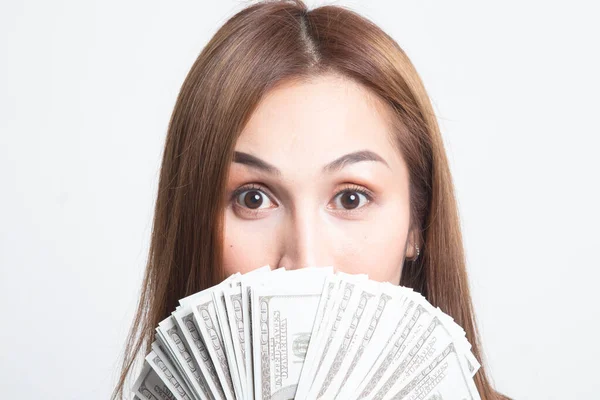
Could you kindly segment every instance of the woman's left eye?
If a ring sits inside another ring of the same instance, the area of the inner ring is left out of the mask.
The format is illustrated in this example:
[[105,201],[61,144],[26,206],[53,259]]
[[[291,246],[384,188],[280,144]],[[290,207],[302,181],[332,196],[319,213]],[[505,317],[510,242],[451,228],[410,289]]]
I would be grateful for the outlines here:
[[[344,211],[351,211],[363,207],[371,201],[371,197],[368,192],[360,188],[349,188],[343,190],[336,195],[334,199],[337,207],[338,203]],[[361,198],[364,199],[361,202]]]

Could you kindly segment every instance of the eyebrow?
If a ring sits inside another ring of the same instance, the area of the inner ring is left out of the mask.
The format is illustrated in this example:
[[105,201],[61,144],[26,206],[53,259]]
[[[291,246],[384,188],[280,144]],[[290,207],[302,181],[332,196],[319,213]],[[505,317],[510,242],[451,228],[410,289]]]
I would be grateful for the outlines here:
[[[387,162],[375,152],[367,150],[363,150],[347,154],[340,157],[321,168],[323,173],[332,173],[340,170],[349,165],[364,161],[369,161],[380,162],[389,168],[390,168]],[[247,153],[235,151],[234,154],[233,162],[243,164],[253,168],[261,170],[267,173],[280,176],[281,172],[279,169],[272,165],[257,157]]]

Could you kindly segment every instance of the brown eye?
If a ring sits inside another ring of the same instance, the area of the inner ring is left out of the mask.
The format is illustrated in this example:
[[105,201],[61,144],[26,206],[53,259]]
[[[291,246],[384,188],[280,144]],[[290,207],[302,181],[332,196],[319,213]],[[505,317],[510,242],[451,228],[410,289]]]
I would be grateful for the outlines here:
[[252,209],[259,208],[262,203],[263,202],[262,197],[258,192],[253,190],[254,191],[248,191],[243,197],[244,205]]
[[[348,210],[352,210],[360,207],[369,201],[368,197],[364,194],[359,191],[353,190],[346,190],[339,193],[336,197],[340,199],[339,202],[343,209]],[[365,199],[361,201],[361,197]]]
[[260,209],[263,204],[266,200],[267,206],[270,201],[268,197],[262,191],[253,189],[241,191],[236,197],[236,200],[239,206],[247,208],[253,210]]
[[351,192],[347,192],[341,195],[341,204],[347,209],[352,209],[356,208],[359,204],[360,200],[357,194]]

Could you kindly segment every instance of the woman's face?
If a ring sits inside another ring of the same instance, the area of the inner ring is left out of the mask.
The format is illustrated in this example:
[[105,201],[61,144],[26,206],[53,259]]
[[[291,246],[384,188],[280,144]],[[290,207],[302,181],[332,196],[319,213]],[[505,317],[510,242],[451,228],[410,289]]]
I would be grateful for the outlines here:
[[371,279],[399,284],[404,257],[414,257],[412,235],[408,244],[409,212],[409,184],[407,167],[401,156],[392,144],[385,116],[389,110],[361,86],[348,80],[329,75],[308,83],[288,83],[272,90],[263,99],[238,138],[227,184],[228,202],[225,209],[224,268],[227,275],[239,272],[244,273],[267,264],[273,269],[282,267],[294,269],[310,266],[331,266],[346,273],[367,273]]

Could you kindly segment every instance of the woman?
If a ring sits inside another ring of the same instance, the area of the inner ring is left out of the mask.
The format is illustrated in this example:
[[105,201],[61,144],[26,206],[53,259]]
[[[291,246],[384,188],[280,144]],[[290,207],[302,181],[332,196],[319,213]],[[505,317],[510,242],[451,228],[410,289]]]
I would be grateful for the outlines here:
[[469,290],[458,213],[449,166],[431,103],[413,65],[395,41],[370,21],[343,7],[325,6],[310,10],[300,0],[267,2],[251,5],[230,18],[208,43],[192,67],[182,87],[171,118],[162,164],[150,252],[138,310],[128,340],[121,378],[112,396],[120,399],[137,355],[146,355],[154,338],[154,328],[175,308],[179,299],[221,282],[227,276],[269,264],[272,268],[332,265],[348,273],[368,273],[371,279],[412,287],[449,315],[465,330],[473,352],[482,364],[474,378],[482,399],[504,398],[493,390],[485,374]]

